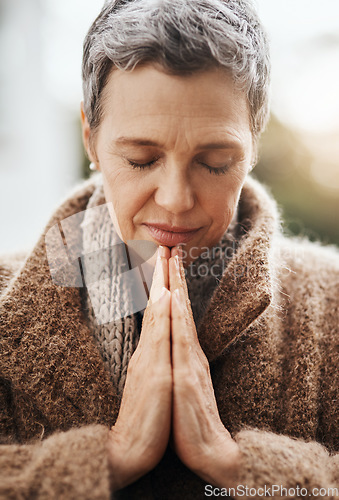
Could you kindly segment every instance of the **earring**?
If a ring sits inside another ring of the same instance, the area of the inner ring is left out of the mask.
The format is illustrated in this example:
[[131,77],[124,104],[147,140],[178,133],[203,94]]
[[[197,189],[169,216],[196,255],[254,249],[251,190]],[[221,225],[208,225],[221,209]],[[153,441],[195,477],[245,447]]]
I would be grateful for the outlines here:
[[92,171],[96,170],[96,166],[94,162],[91,162],[89,166],[89,169]]

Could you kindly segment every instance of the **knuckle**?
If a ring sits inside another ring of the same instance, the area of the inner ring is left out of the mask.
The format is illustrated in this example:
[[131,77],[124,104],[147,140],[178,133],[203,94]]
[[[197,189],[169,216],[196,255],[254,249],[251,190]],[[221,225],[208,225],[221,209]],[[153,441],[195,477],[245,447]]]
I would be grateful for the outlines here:
[[168,340],[169,336],[163,329],[158,329],[158,330],[153,332],[153,333],[150,337],[150,343],[153,348],[157,350],[158,349]]
[[185,320],[186,322],[186,316],[183,310],[182,310],[178,308],[176,310],[176,316],[181,320]]
[[172,384],[172,379],[171,375],[170,370],[166,370],[164,366],[162,364],[161,366],[157,365],[152,368],[152,377],[154,386],[159,387],[170,387]]
[[147,310],[146,316],[144,318],[143,328],[147,327],[146,328],[154,326],[155,322],[155,317],[153,309],[153,306],[150,306]]
[[200,385],[200,379],[196,374],[192,374],[188,377],[187,382],[187,386],[189,391],[192,392],[196,391],[197,387],[201,386]]
[[192,371],[186,373],[185,382],[187,386],[192,387],[192,388],[196,386],[199,380],[196,373]]
[[160,320],[166,320],[168,317],[168,312],[163,309],[158,309],[157,314],[157,319]]
[[181,390],[186,391],[189,393],[191,393],[195,392],[198,386],[200,386],[200,382],[199,378],[196,373],[187,369],[179,369],[181,370],[177,370],[176,376],[177,380],[181,381],[179,383]]
[[[142,324],[142,335],[146,331],[150,332],[151,331],[158,330],[159,324],[164,324],[167,320],[169,324],[169,316],[167,311],[163,309],[157,308],[155,302],[148,311],[148,312],[144,314],[144,320]],[[158,337],[158,332],[153,336]],[[165,330],[164,333],[165,336]]]
[[189,350],[191,348],[191,344],[189,338],[187,334],[182,334],[177,341],[179,343],[179,347],[183,349]]
[[162,335],[161,334],[159,335],[152,335],[150,339],[150,343],[151,345],[154,349],[158,349],[161,345],[163,341]]

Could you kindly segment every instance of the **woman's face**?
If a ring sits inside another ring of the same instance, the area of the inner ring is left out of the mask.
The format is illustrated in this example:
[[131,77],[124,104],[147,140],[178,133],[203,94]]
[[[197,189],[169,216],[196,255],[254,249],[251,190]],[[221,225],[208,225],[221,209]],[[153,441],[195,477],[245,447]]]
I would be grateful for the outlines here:
[[103,95],[103,118],[94,140],[94,152],[89,151],[90,130],[86,119],[83,115],[83,131],[85,144],[91,158],[102,173],[106,201],[113,204],[112,218],[122,240],[145,240],[171,247],[181,243],[187,254],[186,264],[218,242],[233,218],[244,181],[250,166],[253,153],[248,107],[245,95],[234,88],[233,82],[224,70],[215,69],[188,76],[177,76],[169,75],[152,65],[146,65],[129,72],[115,70],[111,73]]

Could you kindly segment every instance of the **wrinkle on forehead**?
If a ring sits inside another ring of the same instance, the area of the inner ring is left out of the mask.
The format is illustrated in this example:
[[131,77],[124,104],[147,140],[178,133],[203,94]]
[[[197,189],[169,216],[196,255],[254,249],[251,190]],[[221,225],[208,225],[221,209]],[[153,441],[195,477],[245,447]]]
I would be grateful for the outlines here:
[[188,76],[175,76],[166,74],[151,66],[146,66],[129,72],[118,70],[113,71],[105,89],[105,111],[104,120],[108,134],[106,140],[112,142],[121,136],[145,138],[164,145],[166,149],[183,152],[197,149],[202,142],[213,141],[217,137],[224,141],[233,139],[243,145],[247,144],[251,134],[247,99],[244,94],[235,88],[230,77],[224,72],[213,70]]
[[[109,102],[114,95],[125,110],[137,106],[145,115],[152,114],[150,107],[158,100],[162,106],[166,106],[166,114],[179,115],[183,117],[191,117],[192,113],[196,113],[196,108],[203,114],[213,112],[213,116],[219,114],[222,108],[228,108],[227,113],[231,113],[232,109],[236,112],[241,108],[247,109],[248,105],[247,99],[244,93],[236,87],[232,79],[225,70],[217,68],[187,76],[169,75],[150,64],[142,67],[138,67],[129,72],[116,69],[112,72],[104,89],[103,96],[105,98],[104,107],[109,107]],[[215,96],[217,92],[223,102],[216,102]],[[176,106],[180,99],[180,107]],[[159,112],[159,108],[155,106],[156,111]]]

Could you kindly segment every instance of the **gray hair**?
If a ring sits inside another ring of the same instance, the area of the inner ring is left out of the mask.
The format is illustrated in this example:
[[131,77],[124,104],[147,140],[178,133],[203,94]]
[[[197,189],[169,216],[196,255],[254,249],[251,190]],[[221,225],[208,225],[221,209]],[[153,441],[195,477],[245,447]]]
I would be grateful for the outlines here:
[[267,37],[251,0],[106,0],[103,9],[90,28],[84,42],[82,74],[83,80],[84,108],[92,133],[99,127],[103,115],[102,94],[111,70],[115,67],[124,70],[133,70],[137,65],[147,63],[157,63],[169,74],[189,74],[217,66],[227,69],[241,89],[246,92],[250,111],[250,121],[253,138],[255,142],[265,127],[268,119],[269,109],[270,59]]

